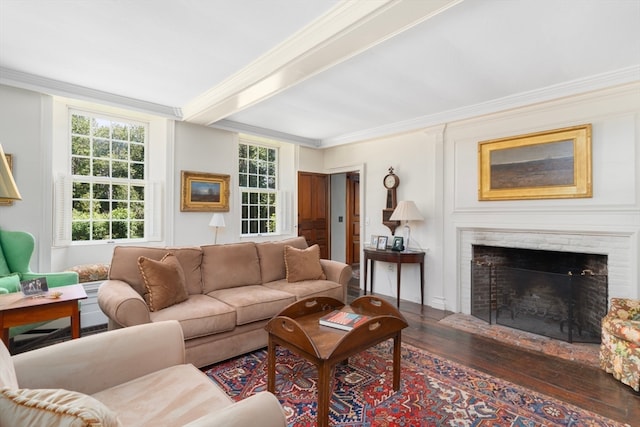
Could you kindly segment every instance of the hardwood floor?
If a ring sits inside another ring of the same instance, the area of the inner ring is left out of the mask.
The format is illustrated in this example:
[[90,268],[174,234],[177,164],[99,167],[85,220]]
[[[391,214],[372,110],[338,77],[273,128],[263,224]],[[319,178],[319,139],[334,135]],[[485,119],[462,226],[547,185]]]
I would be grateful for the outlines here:
[[[438,355],[511,382],[618,421],[634,426],[640,425],[640,393],[617,381],[610,375],[598,369],[575,362],[524,349],[486,337],[469,333],[438,323],[443,318],[450,313],[428,307],[421,308],[420,304],[405,301],[401,301],[400,308],[409,323],[409,327],[403,331],[403,341]],[[359,296],[361,292],[356,282],[349,287],[349,301]],[[395,299],[388,299],[395,304]]]

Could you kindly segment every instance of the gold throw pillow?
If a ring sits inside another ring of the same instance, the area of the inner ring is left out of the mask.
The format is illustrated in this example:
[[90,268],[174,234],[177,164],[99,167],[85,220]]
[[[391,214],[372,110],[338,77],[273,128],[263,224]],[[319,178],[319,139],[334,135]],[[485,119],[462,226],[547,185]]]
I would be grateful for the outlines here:
[[172,253],[168,253],[159,261],[142,256],[138,257],[138,266],[144,281],[146,292],[143,297],[149,307],[150,311],[154,312],[186,300],[188,296],[186,288],[185,274],[176,256]]
[[306,280],[310,280],[327,279],[320,263],[320,247],[316,244],[306,249],[298,249],[292,246],[288,245],[284,247],[284,252],[286,272],[286,280],[291,283]]

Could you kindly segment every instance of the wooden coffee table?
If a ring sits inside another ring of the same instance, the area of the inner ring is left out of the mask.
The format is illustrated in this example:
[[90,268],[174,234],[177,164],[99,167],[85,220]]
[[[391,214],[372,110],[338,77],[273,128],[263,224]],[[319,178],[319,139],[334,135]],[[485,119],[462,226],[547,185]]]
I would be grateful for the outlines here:
[[[401,343],[401,330],[408,326],[407,322],[400,312],[389,303],[374,296],[363,296],[353,301],[349,307],[338,300],[326,297],[309,298],[293,303],[268,322],[265,328],[268,333],[268,391],[275,393],[276,344],[285,347],[315,364],[318,370],[318,404],[317,423],[318,427],[328,426],[329,416],[329,402],[331,393],[332,368],[339,362],[346,361],[349,357],[390,338],[394,339],[393,354],[393,388],[396,392],[400,387]],[[348,332],[318,324],[320,317],[336,309],[367,315],[373,317]]]
[[[2,331],[2,339],[9,350],[9,331],[10,327],[67,317],[71,317],[71,330],[72,338],[80,338],[80,312],[77,301],[88,298],[82,284],[75,285],[63,286],[52,288],[44,296],[34,297],[25,296],[20,292],[0,295],[0,331]],[[51,294],[61,292],[59,298],[50,298]]]

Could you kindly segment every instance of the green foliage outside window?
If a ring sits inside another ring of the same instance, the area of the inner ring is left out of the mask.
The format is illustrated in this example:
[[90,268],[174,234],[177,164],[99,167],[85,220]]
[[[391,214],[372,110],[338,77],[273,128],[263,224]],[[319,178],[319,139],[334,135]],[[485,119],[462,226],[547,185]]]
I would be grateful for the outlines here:
[[145,163],[146,125],[137,123],[130,123],[83,114],[71,114],[71,166],[73,178],[72,197],[72,241],[83,241],[127,239],[144,239],[145,177]]
[[239,143],[239,185],[241,189],[241,234],[267,234],[276,232],[276,199],[278,162],[277,157],[277,149],[273,148],[245,143]]

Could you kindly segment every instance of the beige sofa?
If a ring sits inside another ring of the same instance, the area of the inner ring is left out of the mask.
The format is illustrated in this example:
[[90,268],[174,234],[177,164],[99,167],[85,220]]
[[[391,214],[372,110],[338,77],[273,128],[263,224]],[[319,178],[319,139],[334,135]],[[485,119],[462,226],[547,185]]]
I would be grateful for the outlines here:
[[[319,258],[318,246],[308,248],[304,236],[281,241],[169,248],[119,246],[114,249],[108,280],[101,285],[98,294],[99,306],[109,319],[109,329],[172,319],[180,321],[184,334],[187,362],[202,367],[267,346],[267,334],[264,327],[269,320],[286,306],[300,299],[313,296],[328,296],[346,302],[347,285],[351,277],[351,268],[347,264]],[[184,275],[186,293],[177,297],[178,302],[154,311],[153,306],[157,299],[152,294],[151,282],[175,276],[166,286],[171,288],[173,282],[180,281],[180,271],[170,270],[155,277],[152,271],[143,276],[144,266],[162,263],[169,264],[173,262]]]
[[177,321],[165,321],[107,332],[69,341],[10,357],[5,345],[0,343],[0,426],[128,426],[251,427],[255,426],[286,427],[286,422],[282,408],[276,398],[268,392],[262,392],[235,403],[201,371],[185,362],[184,343],[182,329]]

